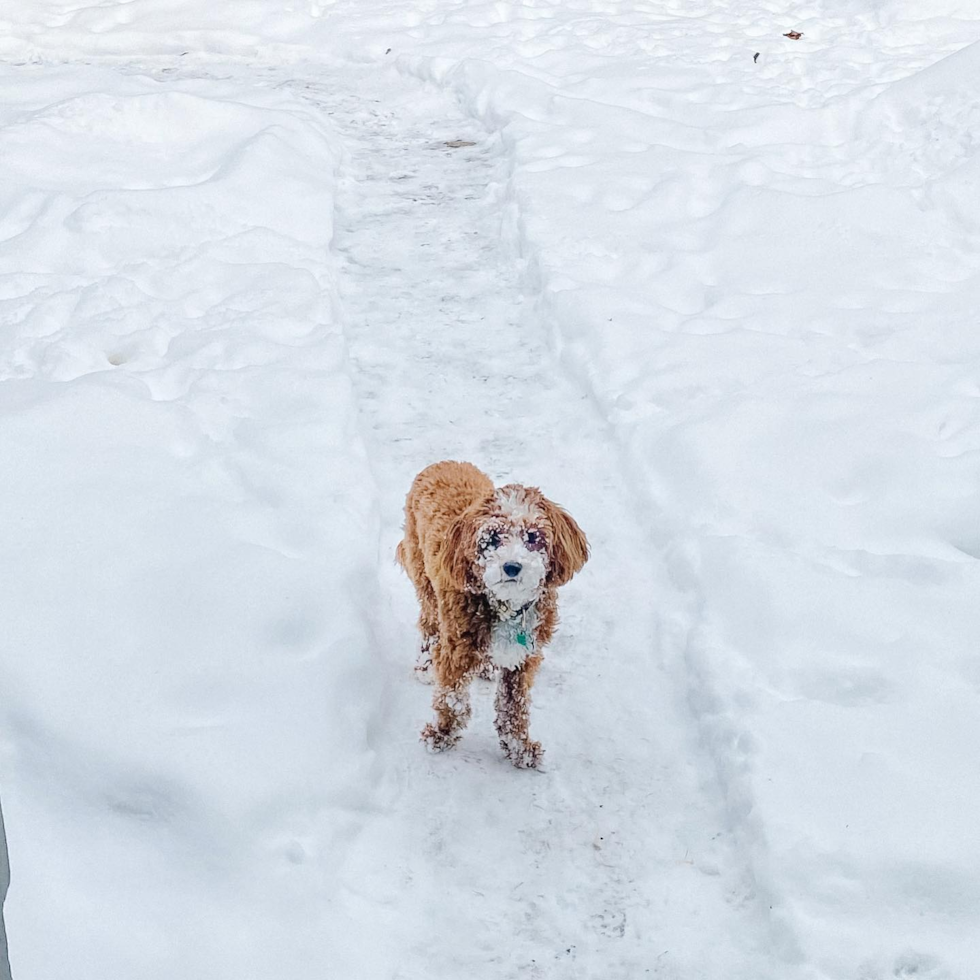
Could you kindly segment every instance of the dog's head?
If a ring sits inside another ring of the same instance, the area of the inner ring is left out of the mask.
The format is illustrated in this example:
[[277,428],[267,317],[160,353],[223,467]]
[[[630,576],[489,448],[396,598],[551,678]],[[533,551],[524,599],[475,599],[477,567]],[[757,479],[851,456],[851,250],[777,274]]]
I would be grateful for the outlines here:
[[449,577],[456,588],[486,594],[496,602],[515,608],[536,600],[545,588],[563,585],[583,566],[588,557],[588,544],[583,532],[567,512],[544,496],[538,489],[512,484],[496,490],[463,513],[450,527],[446,552]]

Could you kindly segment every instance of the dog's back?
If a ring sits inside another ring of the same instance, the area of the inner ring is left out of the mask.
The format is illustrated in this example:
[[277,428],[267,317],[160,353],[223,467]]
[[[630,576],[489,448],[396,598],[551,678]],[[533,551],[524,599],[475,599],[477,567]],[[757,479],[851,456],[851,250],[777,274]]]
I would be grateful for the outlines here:
[[491,480],[475,466],[467,462],[443,461],[431,465],[422,470],[414,480],[406,499],[405,537],[396,550],[396,557],[411,576],[415,550],[424,554],[433,550],[437,542],[444,539],[452,522],[473,503],[493,493],[494,486]]

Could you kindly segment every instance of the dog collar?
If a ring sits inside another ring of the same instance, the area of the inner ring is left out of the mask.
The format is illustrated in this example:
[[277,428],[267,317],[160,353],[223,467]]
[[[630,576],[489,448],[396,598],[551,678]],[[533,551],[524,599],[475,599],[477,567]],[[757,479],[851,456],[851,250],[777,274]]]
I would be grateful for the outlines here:
[[509,631],[513,630],[511,637],[512,641],[529,650],[533,647],[533,637],[528,624],[529,614],[532,613],[535,602],[531,600],[519,609],[512,612],[506,616],[501,616],[498,610],[498,621],[507,625]]

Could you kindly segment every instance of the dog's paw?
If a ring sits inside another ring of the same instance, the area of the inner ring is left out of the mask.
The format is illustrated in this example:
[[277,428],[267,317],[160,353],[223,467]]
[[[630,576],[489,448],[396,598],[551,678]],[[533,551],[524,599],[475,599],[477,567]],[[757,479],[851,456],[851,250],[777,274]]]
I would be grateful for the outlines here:
[[536,741],[516,742],[518,741],[501,741],[501,745],[507,757],[516,768],[537,769],[543,761],[544,751],[540,743]]
[[457,744],[461,737],[459,734],[442,732],[437,729],[433,724],[429,723],[424,726],[420,734],[421,741],[433,752],[442,752],[452,748]]
[[432,672],[433,654],[438,644],[438,636],[424,636],[421,642],[414,669],[416,679],[421,683],[432,684]]
[[427,685],[433,685],[433,674],[431,670],[432,663],[431,659],[423,661],[421,658],[414,668],[414,676],[418,682]]

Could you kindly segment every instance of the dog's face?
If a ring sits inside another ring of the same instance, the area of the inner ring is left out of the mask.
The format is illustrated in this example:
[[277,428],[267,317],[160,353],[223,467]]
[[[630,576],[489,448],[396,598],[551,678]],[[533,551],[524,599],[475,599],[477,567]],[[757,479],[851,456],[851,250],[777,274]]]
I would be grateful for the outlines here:
[[486,593],[499,602],[517,608],[535,599],[540,593],[548,571],[550,562],[543,527],[543,513],[524,495],[511,489],[495,492],[492,511],[480,525],[476,543],[476,562]]
[[451,575],[457,587],[485,594],[497,603],[516,609],[536,600],[546,587],[564,584],[583,566],[589,554],[585,536],[574,520],[561,508],[546,498],[536,489],[512,484],[499,489],[462,515],[449,531],[448,553]]

